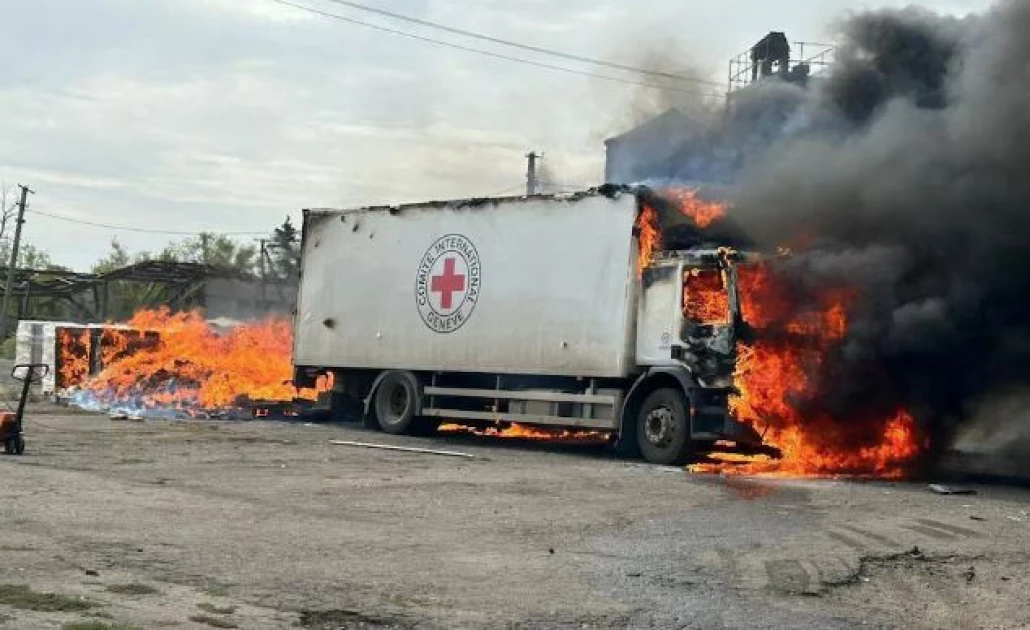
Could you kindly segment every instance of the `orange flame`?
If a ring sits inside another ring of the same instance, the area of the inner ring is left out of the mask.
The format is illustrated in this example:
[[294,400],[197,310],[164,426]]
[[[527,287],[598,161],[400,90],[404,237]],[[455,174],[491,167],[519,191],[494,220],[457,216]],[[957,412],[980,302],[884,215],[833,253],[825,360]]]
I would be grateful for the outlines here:
[[700,199],[698,190],[689,188],[674,188],[661,191],[661,195],[676,204],[682,214],[690,218],[698,228],[704,229],[709,227],[716,221],[726,217],[728,209],[728,204],[721,202],[710,202]]
[[595,442],[607,439],[607,433],[579,430],[551,429],[513,423],[506,425],[499,425],[482,428],[468,426],[457,424],[443,424],[438,428],[439,433],[460,434],[467,434],[499,438],[550,441],[574,441]]
[[58,360],[56,387],[61,388],[78,386],[86,380],[90,371],[90,351],[91,345],[90,330],[83,328],[60,328],[56,331],[57,341]]
[[661,244],[661,236],[658,224],[658,214],[651,206],[644,205],[637,218],[635,228],[638,235],[638,245],[639,249],[637,271],[641,273],[651,265],[652,257]]
[[904,476],[920,450],[916,421],[906,410],[900,409],[882,418],[862,418],[846,422],[824,415],[802,411],[800,403],[810,399],[819,388],[827,357],[845,339],[848,330],[847,313],[856,301],[855,292],[845,288],[830,290],[816,296],[815,303],[799,315],[787,300],[787,292],[778,286],[767,265],[739,268],[741,303],[745,320],[759,331],[758,341],[739,349],[735,381],[738,394],[731,399],[731,411],[736,418],[752,424],[764,436],[765,442],[781,449],[783,459],[728,457],[718,454],[712,456],[713,461],[692,466],[691,471],[790,476],[868,476],[880,478],[899,478]]
[[724,277],[720,270],[692,269],[686,275],[684,280],[683,303],[683,309],[685,317],[703,324],[727,324],[729,320],[729,297],[725,287]]
[[289,400],[299,393],[291,385],[291,355],[292,333],[290,324],[286,319],[270,318],[260,322],[241,325],[222,335],[210,327],[197,312],[172,314],[167,308],[155,311],[140,311],[126,324],[132,331],[109,331],[105,336],[110,340],[104,368],[98,376],[85,384],[85,388],[108,400],[140,399],[146,407],[167,406],[211,410],[232,407],[242,396],[254,400]]

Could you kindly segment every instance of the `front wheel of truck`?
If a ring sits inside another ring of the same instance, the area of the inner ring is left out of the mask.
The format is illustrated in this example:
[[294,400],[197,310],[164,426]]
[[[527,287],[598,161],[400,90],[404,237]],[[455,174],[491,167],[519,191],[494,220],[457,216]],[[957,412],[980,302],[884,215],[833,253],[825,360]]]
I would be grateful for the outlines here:
[[637,440],[642,454],[648,462],[661,465],[684,465],[690,461],[694,453],[694,445],[690,436],[689,416],[685,396],[681,390],[669,388],[662,388],[651,393],[641,406],[637,420]]

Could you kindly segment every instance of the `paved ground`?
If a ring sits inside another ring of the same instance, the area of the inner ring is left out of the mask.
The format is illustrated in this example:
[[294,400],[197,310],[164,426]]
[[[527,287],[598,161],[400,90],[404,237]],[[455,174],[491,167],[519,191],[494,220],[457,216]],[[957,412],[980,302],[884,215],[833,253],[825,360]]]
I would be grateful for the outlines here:
[[[1030,549],[1030,491],[980,486],[976,496],[938,496],[921,484],[726,480],[613,459],[604,449],[516,445],[466,437],[396,438],[349,427],[267,423],[229,424],[131,423],[37,407],[28,426],[28,453],[22,458],[0,458],[0,627],[55,628],[90,619],[112,627],[369,628],[552,628],[556,627],[755,628],[1013,628],[1030,626],[1027,565]],[[445,448],[472,453],[475,460],[332,446],[330,438]]]

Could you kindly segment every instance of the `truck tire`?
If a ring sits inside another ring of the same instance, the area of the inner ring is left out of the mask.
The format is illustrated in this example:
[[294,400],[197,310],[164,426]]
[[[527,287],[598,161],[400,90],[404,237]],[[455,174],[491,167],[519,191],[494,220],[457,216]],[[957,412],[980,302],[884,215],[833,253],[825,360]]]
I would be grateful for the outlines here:
[[656,390],[649,395],[641,406],[637,422],[637,441],[643,457],[649,462],[660,465],[684,465],[690,461],[694,453],[694,445],[691,439],[688,410],[683,392],[678,389],[665,388]]
[[416,411],[419,406],[420,389],[417,380],[412,374],[404,372],[391,372],[386,375],[376,389],[374,400],[374,410],[376,419],[380,427],[384,432],[392,434],[403,434],[411,432],[416,426]]

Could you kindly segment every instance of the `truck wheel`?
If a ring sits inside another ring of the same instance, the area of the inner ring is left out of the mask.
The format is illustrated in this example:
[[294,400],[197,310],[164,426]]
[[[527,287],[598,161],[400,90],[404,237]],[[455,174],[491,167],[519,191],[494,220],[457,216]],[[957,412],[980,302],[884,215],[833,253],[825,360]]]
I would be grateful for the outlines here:
[[376,390],[374,401],[375,415],[380,427],[384,432],[392,434],[402,434],[407,433],[413,428],[419,395],[419,390],[417,382],[414,376],[408,373],[400,372],[391,372],[382,381]]
[[676,389],[666,388],[654,391],[645,400],[640,410],[637,422],[637,440],[642,454],[648,462],[661,465],[682,465],[689,462],[694,452],[690,431],[687,408],[682,391]]

